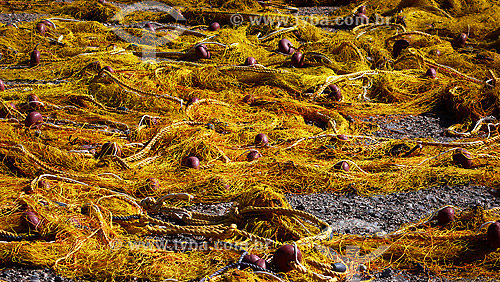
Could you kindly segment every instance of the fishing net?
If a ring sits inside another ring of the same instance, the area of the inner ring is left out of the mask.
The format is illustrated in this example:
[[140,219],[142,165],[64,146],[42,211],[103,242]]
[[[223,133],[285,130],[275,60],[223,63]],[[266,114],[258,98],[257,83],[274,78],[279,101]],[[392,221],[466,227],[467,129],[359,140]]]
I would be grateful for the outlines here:
[[[0,262],[49,267],[64,276],[95,280],[119,281],[135,278],[154,281],[197,281],[202,279],[236,281],[292,280],[297,281],[339,281],[390,267],[412,271],[418,267],[432,275],[456,278],[499,277],[498,226],[499,210],[478,207],[464,210],[454,206],[452,220],[443,225],[437,212],[389,234],[362,236],[333,233],[329,224],[304,211],[292,209],[283,196],[287,193],[354,193],[365,196],[413,190],[440,185],[479,184],[498,189],[500,182],[498,134],[500,101],[497,79],[500,70],[499,41],[500,4],[496,1],[366,1],[370,23],[356,26],[335,23],[335,18],[351,19],[361,5],[356,1],[340,1],[341,6],[327,15],[322,24],[313,24],[313,16],[297,16],[294,5],[331,5],[330,1],[201,1],[155,1],[156,8],[133,9],[116,17],[135,1],[79,1],[67,2],[28,1],[2,4],[1,13],[24,12],[46,14],[48,30],[40,30],[39,20],[0,26],[1,79],[7,84],[1,93],[0,118],[0,227]],[[416,115],[429,112],[448,113],[454,121],[445,138],[384,138],[373,135],[380,127],[367,118],[376,115]],[[287,242],[295,255],[286,262],[292,271],[277,267],[275,251]],[[215,214],[205,210],[193,210],[193,206],[216,203],[232,203]],[[243,255],[253,253],[266,260],[267,268],[246,262]],[[293,48],[289,55],[278,49],[281,39],[288,39]],[[211,32],[206,25],[217,20],[223,28]],[[155,31],[144,29],[145,22],[154,22]],[[244,65],[248,57],[253,57],[258,64]],[[241,17],[242,23],[234,26],[234,13]],[[255,22],[261,16],[274,21]],[[376,19],[386,19],[383,24],[372,22]],[[434,79],[428,68],[437,71]],[[358,269],[362,262],[368,269]]]

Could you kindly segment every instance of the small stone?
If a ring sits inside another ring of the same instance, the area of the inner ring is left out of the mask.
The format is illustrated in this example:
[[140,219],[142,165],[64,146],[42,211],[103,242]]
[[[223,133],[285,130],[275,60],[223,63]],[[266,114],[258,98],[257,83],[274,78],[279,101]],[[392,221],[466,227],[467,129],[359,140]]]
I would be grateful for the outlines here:
[[383,270],[381,274],[381,278],[388,278],[392,276],[393,272],[394,271],[390,268],[386,268],[388,269]]
[[335,272],[340,272],[342,273],[347,271],[347,268],[345,264],[338,262],[332,265]]

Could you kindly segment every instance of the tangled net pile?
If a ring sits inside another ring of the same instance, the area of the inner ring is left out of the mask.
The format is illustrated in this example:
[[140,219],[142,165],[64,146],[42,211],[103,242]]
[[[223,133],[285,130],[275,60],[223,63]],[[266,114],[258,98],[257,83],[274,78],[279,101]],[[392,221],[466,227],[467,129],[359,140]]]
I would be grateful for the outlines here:
[[[1,94],[0,151],[0,238],[0,261],[48,267],[65,276],[104,280],[145,279],[156,281],[197,281],[201,279],[253,280],[336,281],[359,275],[353,264],[342,260],[351,244],[360,246],[360,256],[389,245],[368,267],[368,272],[390,267],[413,270],[417,264],[436,276],[500,278],[494,221],[500,219],[499,209],[456,209],[453,221],[441,225],[434,214],[388,235],[361,236],[332,233],[329,224],[307,213],[292,209],[284,199],[284,193],[334,192],[367,195],[419,189],[436,185],[474,183],[496,188],[500,186],[499,108],[500,35],[500,2],[491,0],[463,1],[404,0],[399,3],[339,1],[340,8],[330,13],[327,28],[337,28],[333,33],[312,24],[313,17],[295,17],[293,5],[320,5],[330,1],[295,1],[288,3],[273,1],[160,1],[178,8],[186,22],[175,23],[175,13],[169,10],[135,10],[118,20],[115,15],[130,2],[78,1],[51,4],[44,1],[4,3],[1,12],[23,11],[50,15],[41,28],[38,21],[0,27],[1,78],[6,84]],[[395,139],[374,137],[378,125],[365,121],[368,116],[391,114],[415,114],[446,111],[456,119],[448,131],[450,143],[427,139]],[[390,23],[334,26],[333,18],[353,16],[362,4],[368,6],[367,17],[390,19]],[[139,248],[129,242],[151,242],[152,247],[171,239],[206,242],[207,249],[172,250],[172,246]],[[278,268],[272,254],[284,243],[292,244],[295,255],[299,249],[303,256],[286,262],[290,269]],[[234,202],[222,216],[188,210],[193,203],[217,203]],[[285,25],[248,23],[258,15],[291,20]],[[242,260],[247,251],[267,260],[267,269]],[[288,55],[277,49],[281,39],[288,39],[293,47]],[[240,26],[231,25],[231,15],[238,12],[244,21]],[[216,20],[223,28],[207,31],[207,25]],[[154,22],[154,30],[145,31],[144,22]],[[248,56],[256,59],[257,64],[243,65]],[[432,79],[429,67],[437,70],[437,77]],[[152,50],[159,60],[147,59]],[[338,263],[347,264],[347,270],[338,269]]]

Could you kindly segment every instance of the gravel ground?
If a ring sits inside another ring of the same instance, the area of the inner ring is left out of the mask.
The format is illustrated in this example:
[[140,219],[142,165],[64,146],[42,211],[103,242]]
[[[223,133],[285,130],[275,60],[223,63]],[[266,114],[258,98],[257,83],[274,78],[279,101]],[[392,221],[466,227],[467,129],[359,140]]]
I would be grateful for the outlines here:
[[500,206],[500,197],[493,195],[491,188],[469,185],[471,186],[453,186],[435,187],[423,190],[368,197],[364,197],[353,194],[340,195],[327,193],[302,195],[287,195],[287,199],[293,208],[307,211],[330,223],[337,233],[367,235],[378,233],[382,235],[395,231],[405,224],[417,221],[446,205],[451,205],[462,208],[481,206],[487,209]]
[[22,13],[10,14],[0,13],[0,23],[5,23],[3,24],[12,23],[28,22],[36,20],[40,18],[46,17],[49,15],[43,14],[38,14]]
[[297,13],[297,15],[301,15],[299,16],[306,15],[316,15],[329,16],[331,15],[333,11],[335,11],[339,9],[338,7],[324,6],[317,6],[315,7],[301,7]]
[[21,281],[24,282],[71,282],[69,281],[77,282],[81,280],[68,279],[57,275],[53,270],[46,268],[40,269],[23,266],[6,266],[0,273],[0,281],[17,282]]
[[431,138],[436,141],[445,142],[449,142],[459,139],[456,137],[451,137],[446,135],[446,129],[452,125],[451,119],[447,117],[437,115],[433,113],[427,113],[420,115],[393,115],[375,116],[363,119],[361,120],[369,122],[376,123],[381,129],[374,133],[374,136],[400,139],[405,138]]

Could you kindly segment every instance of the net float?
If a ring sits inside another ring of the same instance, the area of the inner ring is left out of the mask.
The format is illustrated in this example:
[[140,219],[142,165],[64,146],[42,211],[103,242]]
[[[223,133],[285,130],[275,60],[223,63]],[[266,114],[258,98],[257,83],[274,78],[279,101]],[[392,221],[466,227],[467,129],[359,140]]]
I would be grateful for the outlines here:
[[28,106],[33,109],[39,109],[43,104],[37,95],[33,94],[29,94],[27,98],[28,102]]
[[297,67],[295,68],[300,68],[304,66],[304,58],[303,54],[299,52],[295,52],[292,56],[291,58],[291,62],[292,66]]
[[248,254],[243,257],[242,262],[244,262],[254,264],[259,260],[261,259],[260,257],[254,254]]
[[334,165],[334,168],[337,169],[342,170],[346,172],[349,172],[350,168],[349,163],[345,161],[342,161]]
[[455,217],[455,212],[453,208],[451,207],[446,207],[438,211],[437,216],[438,225],[442,226],[446,225],[451,222],[454,221]]
[[367,24],[369,23],[369,17],[363,13],[356,13],[354,17],[354,22],[355,26]]
[[101,71],[101,72],[105,70],[111,73],[115,73],[114,69],[113,68],[109,66],[106,66],[102,68]]
[[399,56],[403,50],[409,47],[410,45],[409,41],[405,39],[396,40],[393,46],[393,54],[394,58],[400,57]]
[[349,139],[349,137],[345,135],[341,134],[339,134],[336,136],[338,140],[343,141],[348,141]]
[[258,152],[260,151],[254,150],[250,151],[247,155],[247,161],[250,162],[258,159],[263,156]]
[[268,139],[267,135],[263,133],[260,133],[255,136],[254,144],[257,145],[264,145],[268,144]]
[[434,49],[431,51],[431,55],[435,56],[439,56],[441,55],[441,51],[438,49]]
[[455,165],[468,169],[472,167],[472,156],[468,151],[464,149],[460,149],[452,156],[453,162]]
[[342,95],[341,90],[338,86],[334,84],[330,84],[327,88],[328,98],[330,98],[336,101],[341,101],[342,99]]
[[467,34],[463,33],[456,37],[454,41],[454,46],[457,47],[461,48],[465,47],[466,43],[468,39],[468,38]]
[[220,24],[217,22],[213,22],[209,25],[208,30],[211,31],[216,31],[220,29]]
[[44,24],[49,28],[55,28],[55,24],[51,21],[47,19],[42,20],[40,22]]
[[247,66],[251,66],[257,64],[257,62],[255,58],[253,57],[248,57],[245,61],[244,65]]
[[92,70],[97,71],[98,71],[102,69],[101,66],[100,62],[98,61],[94,61],[90,63],[85,67],[90,69]]
[[197,57],[197,58],[202,59],[210,59],[211,57],[211,55],[207,47],[203,44],[200,44],[195,47],[195,53]]
[[143,123],[149,127],[155,126],[159,124],[160,122],[160,118],[156,117],[147,116],[145,117],[144,118]]
[[39,128],[40,126],[43,122],[43,117],[39,112],[33,111],[27,115],[27,116],[25,120],[25,126],[29,128]]
[[160,188],[160,184],[158,179],[153,177],[151,177],[146,180],[149,189],[153,191],[158,190]]
[[138,194],[144,197],[150,196],[150,194],[155,193],[160,187],[160,185],[159,180],[153,177],[148,177],[138,188]]
[[500,248],[500,222],[495,222],[491,224],[490,224],[487,231],[487,242],[490,247],[495,249]]
[[434,79],[438,76],[437,75],[436,69],[432,68],[431,68],[427,69],[427,70],[425,75],[430,78],[433,79]]
[[50,184],[47,180],[43,179],[41,179],[41,180],[37,182],[37,187],[39,188],[46,189],[50,189]]
[[278,49],[281,53],[288,54],[288,55],[292,54],[295,50],[293,47],[292,43],[287,39],[281,39],[278,43]]
[[5,89],[5,82],[4,84],[3,80],[0,79],[0,91],[4,91]]
[[120,157],[122,156],[122,152],[120,147],[119,146],[116,142],[111,142],[109,141],[102,145],[102,147],[100,151],[96,156],[97,159],[99,159],[105,156],[116,156]]
[[192,104],[198,102],[200,99],[197,97],[192,97],[188,100],[188,104]]
[[42,22],[38,22],[36,26],[36,29],[39,34],[43,36],[45,36],[45,34],[48,29],[47,25],[46,24]]
[[194,156],[191,156],[186,159],[185,164],[188,168],[197,169],[201,168],[200,167],[200,162],[198,158]]
[[155,32],[155,28],[152,23],[146,23],[145,25],[145,29],[154,33]]
[[30,210],[28,210],[23,213],[22,218],[26,227],[30,230],[34,231],[38,231],[39,227],[41,227],[41,221],[37,214],[34,212]]
[[283,245],[274,253],[272,261],[273,263],[276,267],[278,271],[283,272],[288,272],[292,270],[294,270],[293,269],[290,264],[292,262],[298,261],[300,263],[302,260],[302,255],[299,249],[291,245]]
[[261,268],[266,269],[266,262],[265,260],[261,258],[262,259],[260,259],[256,262],[254,264]]
[[358,13],[362,14],[366,14],[367,12],[367,7],[365,5],[361,5],[363,6],[358,7],[357,12]]
[[251,94],[246,95],[243,99],[243,102],[250,105],[254,103],[255,101],[255,96]]
[[30,60],[29,65],[30,67],[34,67],[40,64],[40,55],[41,55],[40,51],[35,48],[30,54]]
[[261,268],[266,268],[266,261],[258,256],[253,254],[248,254],[243,257],[242,262],[246,263],[253,264]]

